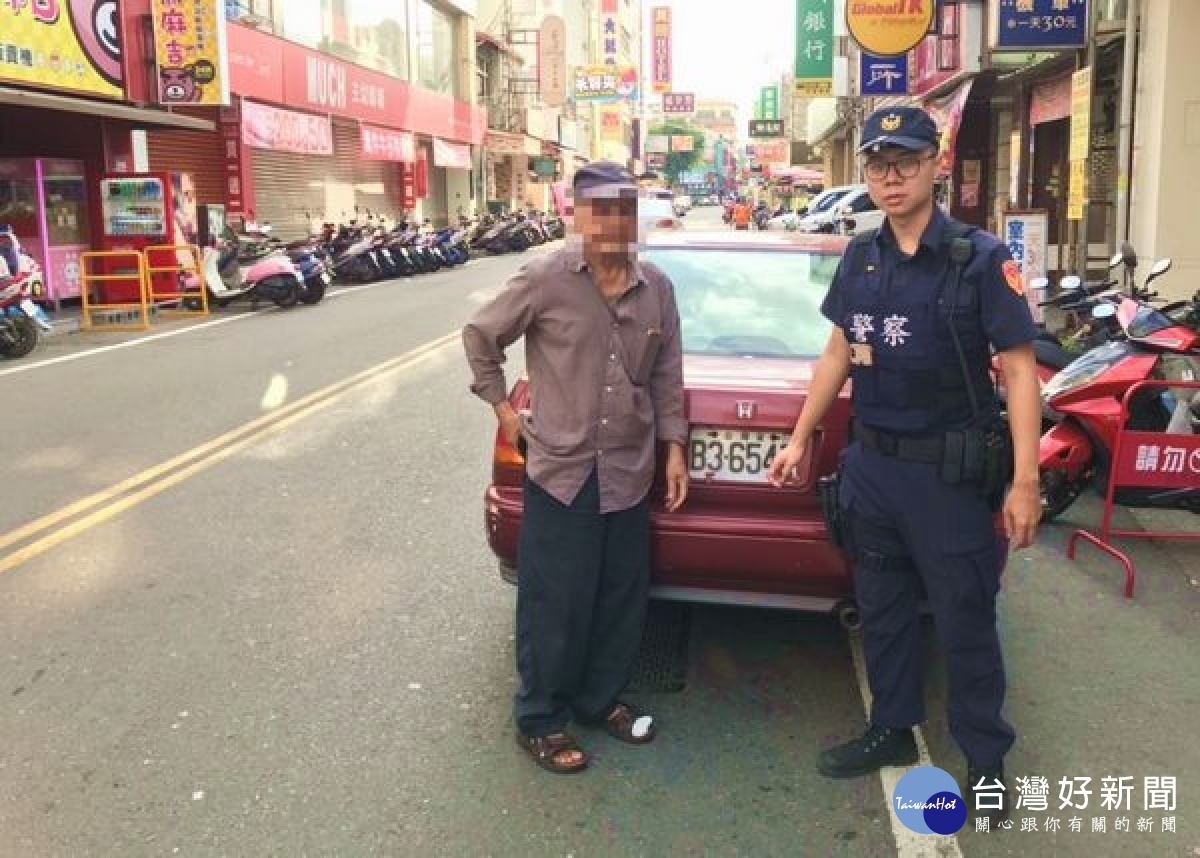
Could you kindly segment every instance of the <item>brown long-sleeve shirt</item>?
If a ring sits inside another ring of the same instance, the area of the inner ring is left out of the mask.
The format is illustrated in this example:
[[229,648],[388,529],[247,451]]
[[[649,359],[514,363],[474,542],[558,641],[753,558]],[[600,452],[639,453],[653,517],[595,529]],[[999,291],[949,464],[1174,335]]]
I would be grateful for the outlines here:
[[526,469],[530,478],[564,505],[572,502],[595,467],[598,475],[601,513],[629,508],[642,500],[653,481],[656,440],[686,444],[680,323],[671,282],[659,268],[648,262],[633,263],[630,288],[616,301],[608,303],[592,279],[578,243],[573,243],[529,262],[512,277],[501,294],[479,310],[463,331],[464,348],[474,375],[472,391],[493,406],[506,398],[508,389],[502,366],[507,346],[525,336],[526,364],[531,390],[531,413],[520,418],[527,445]]

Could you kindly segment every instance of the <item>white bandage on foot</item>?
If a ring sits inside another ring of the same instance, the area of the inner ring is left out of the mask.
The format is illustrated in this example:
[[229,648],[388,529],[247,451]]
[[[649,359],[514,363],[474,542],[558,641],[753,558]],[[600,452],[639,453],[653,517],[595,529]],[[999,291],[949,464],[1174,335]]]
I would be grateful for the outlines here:
[[636,718],[631,727],[631,735],[635,738],[643,738],[649,733],[653,723],[653,717],[648,715],[644,715]]

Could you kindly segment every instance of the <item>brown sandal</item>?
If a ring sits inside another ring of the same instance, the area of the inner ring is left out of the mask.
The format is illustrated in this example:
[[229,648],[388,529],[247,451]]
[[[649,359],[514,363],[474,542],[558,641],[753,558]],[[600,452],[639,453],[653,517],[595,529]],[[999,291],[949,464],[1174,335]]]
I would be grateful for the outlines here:
[[[550,772],[563,774],[579,772],[587,767],[589,758],[572,736],[563,732],[542,736],[527,736],[518,732],[516,738],[518,745],[530,754],[538,765]],[[560,756],[571,752],[578,752],[581,758],[577,763],[562,762]]]
[[605,719],[603,726],[610,735],[619,740],[631,744],[645,744],[653,740],[656,735],[656,730],[653,724],[653,717],[636,709],[625,703],[617,703],[612,713]]

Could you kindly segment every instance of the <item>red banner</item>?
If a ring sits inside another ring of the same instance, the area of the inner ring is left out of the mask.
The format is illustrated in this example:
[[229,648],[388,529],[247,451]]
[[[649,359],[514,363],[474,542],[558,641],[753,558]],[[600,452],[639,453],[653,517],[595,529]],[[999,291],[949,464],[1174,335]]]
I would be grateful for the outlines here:
[[241,128],[241,99],[234,99],[231,106],[220,110],[220,128],[222,136],[225,167],[225,183],[227,214],[248,217],[255,207],[254,188],[250,170],[250,158],[243,140]]
[[365,159],[404,162],[415,162],[415,141],[412,132],[378,128],[363,124],[360,129],[362,154]]
[[345,62],[238,24],[229,24],[227,28],[231,89],[237,94],[267,102],[370,122],[383,127],[413,131],[477,145],[481,143],[487,128],[486,109],[411,84],[383,73]]
[[417,206],[416,178],[417,166],[415,162],[405,162],[400,164],[401,190],[401,205],[404,210],[410,211]]
[[1193,489],[1200,484],[1200,436],[1189,434],[1169,434],[1157,432],[1123,431],[1120,458],[1116,465],[1114,479],[1119,486],[1148,487],[1170,489]]
[[471,151],[469,146],[450,142],[435,137],[432,142],[433,148],[433,161],[435,166],[447,168],[466,170],[472,169]]
[[417,151],[417,157],[415,181],[415,194],[417,198],[422,199],[428,197],[428,163],[427,150],[422,148]]

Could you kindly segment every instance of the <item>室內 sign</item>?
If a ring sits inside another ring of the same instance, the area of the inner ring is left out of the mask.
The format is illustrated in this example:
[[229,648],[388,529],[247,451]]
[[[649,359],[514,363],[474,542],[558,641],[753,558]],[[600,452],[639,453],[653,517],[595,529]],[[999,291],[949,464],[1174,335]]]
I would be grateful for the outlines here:
[[880,56],[898,56],[906,53],[920,43],[929,31],[934,19],[936,0],[846,0],[846,24],[851,35],[864,51]]

